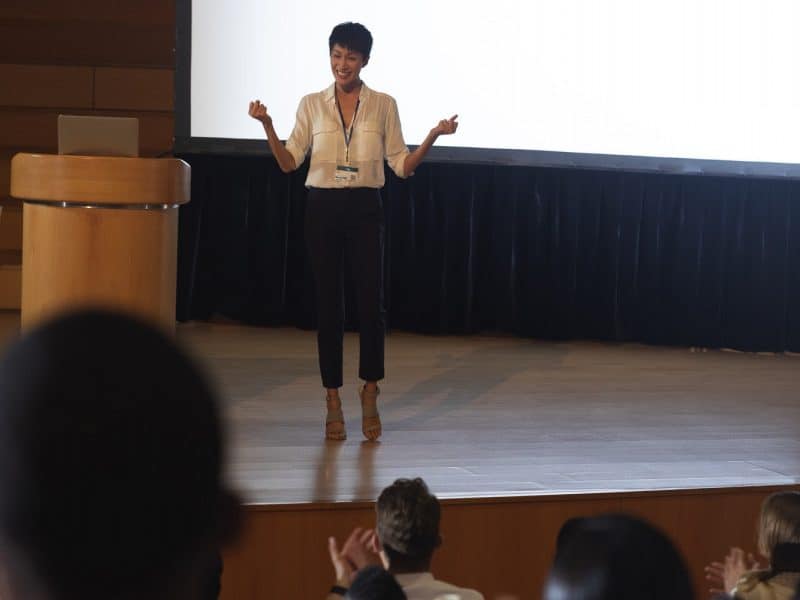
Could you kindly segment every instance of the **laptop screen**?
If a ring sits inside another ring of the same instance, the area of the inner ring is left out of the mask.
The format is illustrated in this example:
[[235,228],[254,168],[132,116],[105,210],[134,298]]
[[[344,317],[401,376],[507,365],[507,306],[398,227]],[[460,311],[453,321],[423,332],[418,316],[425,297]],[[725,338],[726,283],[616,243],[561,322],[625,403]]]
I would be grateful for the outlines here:
[[84,116],[76,115],[58,115],[58,154],[97,156],[112,156],[135,157],[139,156],[139,119],[126,117]]

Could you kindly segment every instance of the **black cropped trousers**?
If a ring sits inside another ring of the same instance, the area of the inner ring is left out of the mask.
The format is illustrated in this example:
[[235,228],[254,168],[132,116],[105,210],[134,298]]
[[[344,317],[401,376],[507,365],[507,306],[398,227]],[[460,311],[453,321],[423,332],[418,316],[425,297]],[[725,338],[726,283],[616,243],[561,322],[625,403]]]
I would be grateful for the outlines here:
[[344,287],[343,283],[345,254],[352,268],[355,284],[360,338],[359,377],[366,381],[378,381],[384,378],[385,311],[383,303],[384,216],[380,190],[371,188],[356,188],[334,189],[309,188],[305,218],[305,234],[307,249],[315,281],[318,322],[318,345],[319,363],[323,386],[327,388],[340,388],[343,382]]

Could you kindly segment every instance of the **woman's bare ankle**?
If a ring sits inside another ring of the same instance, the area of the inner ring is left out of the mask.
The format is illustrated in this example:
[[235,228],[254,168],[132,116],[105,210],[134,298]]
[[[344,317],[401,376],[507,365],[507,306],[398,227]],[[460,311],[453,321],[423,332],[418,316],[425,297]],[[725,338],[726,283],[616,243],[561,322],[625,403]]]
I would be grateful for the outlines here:
[[328,388],[326,395],[326,401],[329,408],[340,408],[341,404],[341,400],[339,394],[338,389],[334,388]]

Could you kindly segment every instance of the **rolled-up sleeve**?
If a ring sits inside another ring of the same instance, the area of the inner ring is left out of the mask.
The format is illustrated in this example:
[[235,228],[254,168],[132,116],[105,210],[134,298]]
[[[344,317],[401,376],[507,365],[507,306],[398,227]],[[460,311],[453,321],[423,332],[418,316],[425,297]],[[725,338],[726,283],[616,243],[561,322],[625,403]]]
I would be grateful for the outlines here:
[[285,146],[294,159],[296,168],[300,167],[304,161],[307,154],[311,146],[312,139],[311,116],[310,104],[307,96],[302,98],[298,107],[296,115],[296,120],[293,131],[287,140]]
[[403,137],[396,101],[392,98],[388,108],[386,116],[385,139],[385,157],[390,167],[398,177],[405,178],[411,175],[404,172],[404,165],[405,159],[410,153]]

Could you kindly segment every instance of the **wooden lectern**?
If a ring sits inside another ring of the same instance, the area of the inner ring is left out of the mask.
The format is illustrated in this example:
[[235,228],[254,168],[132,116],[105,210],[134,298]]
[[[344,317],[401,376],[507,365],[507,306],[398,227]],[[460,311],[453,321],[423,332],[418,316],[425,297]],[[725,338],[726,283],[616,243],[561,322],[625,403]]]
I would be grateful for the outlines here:
[[60,312],[89,306],[129,312],[169,330],[174,330],[176,289],[178,206],[190,200],[190,167],[183,160],[64,155],[16,154],[11,161],[11,196],[23,200],[22,327],[26,328]]

